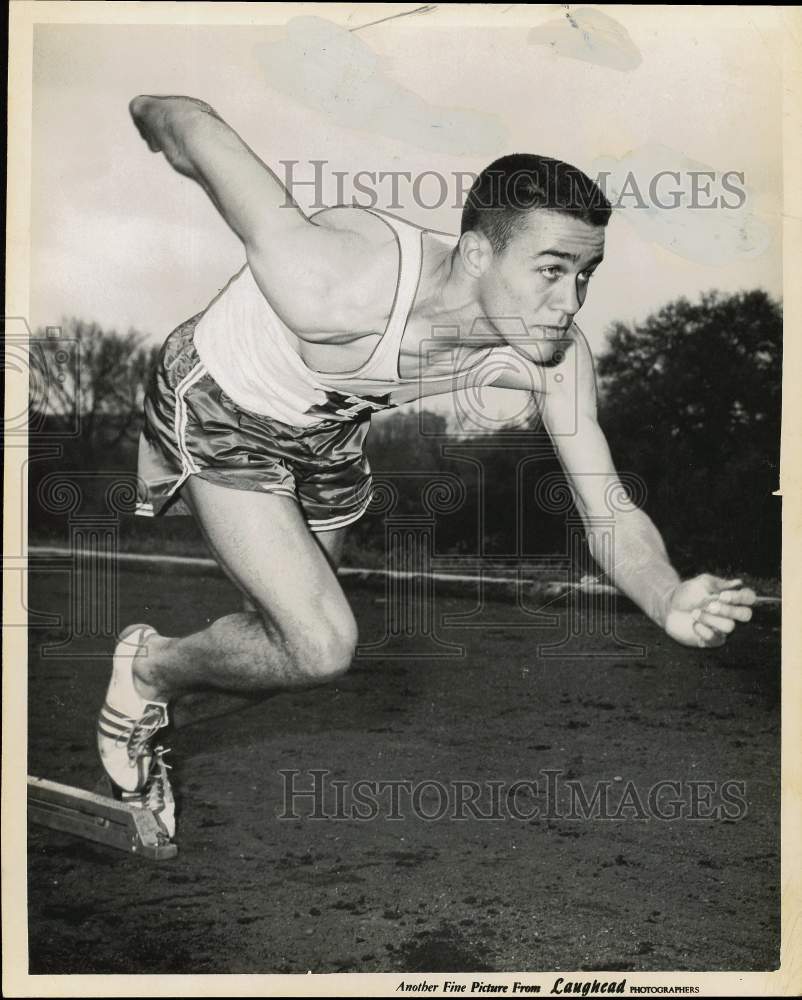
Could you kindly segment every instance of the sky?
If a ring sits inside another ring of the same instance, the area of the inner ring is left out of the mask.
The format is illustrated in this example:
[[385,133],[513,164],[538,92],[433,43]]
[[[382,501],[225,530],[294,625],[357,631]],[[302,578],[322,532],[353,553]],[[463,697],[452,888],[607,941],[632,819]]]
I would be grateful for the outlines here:
[[[539,152],[573,162],[593,176],[605,171],[609,193],[621,200],[608,228],[606,260],[595,276],[578,322],[597,353],[613,320],[635,321],[680,295],[693,299],[712,287],[727,292],[759,287],[781,294],[781,14],[776,7],[698,6],[432,5],[428,13],[393,16],[417,9],[415,4],[267,5],[252,5],[242,24],[37,25],[34,35],[31,325],[56,325],[74,315],[122,331],[134,327],[158,341],[208,302],[243,261],[243,251],[200,189],[147,150],[130,121],[126,105],[135,94],[188,94],[208,102],[281,177],[293,159],[295,179],[312,180],[317,159],[323,187],[295,186],[292,193],[303,208],[366,196],[353,186],[357,171],[375,172],[377,179],[361,178],[376,204],[429,228],[458,233],[463,178],[506,152]],[[681,188],[681,206],[667,210],[650,199],[650,183],[663,170],[654,195],[667,206]],[[381,170],[399,175],[397,199],[388,180],[378,181]],[[691,183],[697,183],[696,206],[688,207]]]

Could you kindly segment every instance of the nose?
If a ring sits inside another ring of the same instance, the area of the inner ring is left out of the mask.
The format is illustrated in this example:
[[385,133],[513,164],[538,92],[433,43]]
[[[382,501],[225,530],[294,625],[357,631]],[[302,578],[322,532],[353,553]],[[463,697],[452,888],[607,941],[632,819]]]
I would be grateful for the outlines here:
[[576,279],[568,275],[563,281],[559,282],[559,287],[553,305],[559,308],[569,317],[572,317],[580,310],[585,296],[581,296]]

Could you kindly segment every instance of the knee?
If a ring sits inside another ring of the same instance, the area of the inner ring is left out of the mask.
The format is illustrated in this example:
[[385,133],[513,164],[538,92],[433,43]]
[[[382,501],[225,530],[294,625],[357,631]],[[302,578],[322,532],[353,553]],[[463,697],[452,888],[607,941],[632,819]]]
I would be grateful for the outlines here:
[[298,668],[305,678],[314,683],[331,681],[343,675],[350,668],[355,652],[358,639],[358,631],[356,622],[349,610],[348,614],[339,615],[336,619],[320,619],[310,622],[298,653]]
[[358,634],[356,621],[348,608],[347,613],[341,613],[334,617],[316,617],[300,626],[289,639],[296,671],[302,681],[314,684],[319,684],[335,680],[343,675],[351,665],[356,649]]

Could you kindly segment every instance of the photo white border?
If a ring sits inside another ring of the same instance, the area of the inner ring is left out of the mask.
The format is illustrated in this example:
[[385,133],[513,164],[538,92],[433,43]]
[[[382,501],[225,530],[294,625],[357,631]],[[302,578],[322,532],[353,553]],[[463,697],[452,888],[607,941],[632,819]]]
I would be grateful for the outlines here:
[[[802,286],[802,9],[784,5],[783,116],[784,196],[784,351],[781,489],[783,496],[782,749],[782,930],[781,967],[777,972],[624,972],[628,985],[698,985],[701,996],[790,996],[802,993],[802,775],[800,745],[802,738],[802,636],[797,625],[802,619],[802,469],[800,435],[802,427]],[[395,993],[401,974],[217,975],[88,975],[32,976],[27,974],[26,787],[27,652],[24,601],[20,586],[27,545],[19,512],[25,509],[26,492],[21,473],[27,449],[16,446],[5,451],[2,802],[3,865],[2,906],[3,993],[7,997],[184,996],[389,996]],[[6,317],[29,316],[33,30],[36,24],[280,24],[301,13],[343,22],[356,6],[363,22],[415,9],[415,4],[353,4],[52,2],[48,0],[11,0],[9,19],[8,175]],[[498,5],[439,4],[437,26],[496,23]],[[6,423],[25,410],[28,391],[27,372],[6,371]],[[711,26],[733,6],[695,6]],[[545,971],[525,974],[547,994],[555,976]],[[557,5],[520,5],[529,24],[535,7],[547,17]],[[483,979],[512,984],[516,973],[483,973]],[[453,981],[471,983],[471,974],[448,974]],[[588,979],[588,973],[560,971],[562,977]],[[443,981],[443,973],[428,976]]]

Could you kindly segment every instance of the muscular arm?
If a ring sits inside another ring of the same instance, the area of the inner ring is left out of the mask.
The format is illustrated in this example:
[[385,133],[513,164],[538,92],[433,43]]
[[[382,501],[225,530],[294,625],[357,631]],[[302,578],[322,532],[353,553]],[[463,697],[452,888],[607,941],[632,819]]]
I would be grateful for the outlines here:
[[209,105],[191,98],[139,96],[130,103],[130,111],[136,126],[152,152],[162,152],[175,171],[199,183],[225,221],[243,243],[253,275],[268,299],[290,325],[304,329],[326,329],[347,306],[348,276],[357,273],[369,250],[357,234],[329,229],[311,224],[275,175]]
[[750,589],[741,587],[741,582],[704,574],[682,582],[670,563],[663,540],[650,518],[628,500],[612,461],[607,441],[597,422],[595,377],[591,353],[582,333],[575,327],[574,344],[558,368],[506,374],[494,384],[507,388],[535,389],[545,425],[551,436],[560,461],[574,489],[578,508],[583,518],[592,555],[617,586],[674,639],[686,645],[721,646],[737,622],[749,622],[755,595]]
[[661,627],[665,627],[673,594],[680,583],[680,577],[671,565],[662,537],[651,519],[628,498],[614,465],[606,438],[597,421],[596,389],[592,358],[584,337],[578,333],[573,350],[565,359],[571,362],[560,382],[554,381],[555,369],[549,370],[541,403],[543,421],[552,438],[559,459],[573,488],[578,508],[585,525],[589,548],[594,559],[619,588]]

